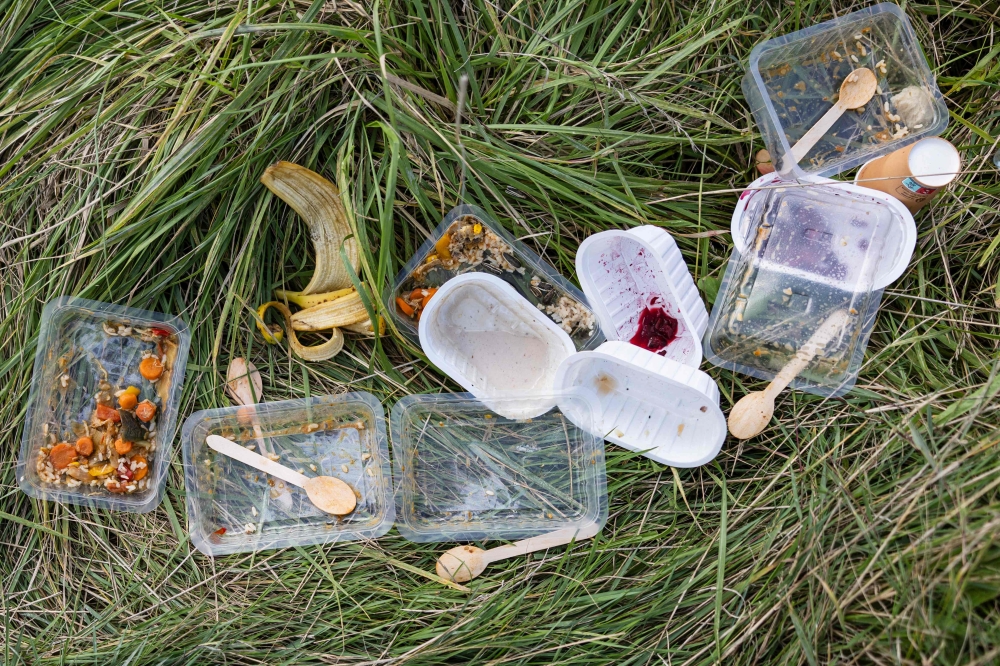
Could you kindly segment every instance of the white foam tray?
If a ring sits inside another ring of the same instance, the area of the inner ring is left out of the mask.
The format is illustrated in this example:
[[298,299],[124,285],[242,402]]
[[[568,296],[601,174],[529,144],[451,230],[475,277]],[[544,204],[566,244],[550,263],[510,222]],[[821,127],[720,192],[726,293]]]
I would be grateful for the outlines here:
[[901,276],[907,267],[915,247],[917,232],[915,222],[912,215],[905,205],[893,197],[880,191],[828,178],[813,176],[799,182],[782,179],[777,173],[769,173],[758,178],[749,185],[740,196],[731,218],[731,232],[735,251],[742,254],[746,251],[747,245],[746,233],[751,216],[745,214],[754,197],[762,196],[764,189],[783,187],[802,187],[812,183],[820,185],[831,185],[843,190],[877,199],[886,203],[902,218],[900,226],[890,231],[886,240],[885,247],[894,254],[883,262],[875,276],[874,289],[883,289]]
[[608,340],[629,341],[637,332],[640,313],[657,297],[666,312],[678,320],[679,325],[677,338],[667,346],[664,352],[666,358],[698,368],[702,360],[701,341],[708,323],[708,313],[682,255],[669,233],[662,229],[648,225],[625,231],[612,230],[598,233],[586,238],[577,251],[576,268],[584,292],[595,313]]
[[[704,372],[624,342],[611,341],[603,344],[595,350],[573,354],[562,363],[555,379],[556,389],[562,391],[580,391],[591,396],[600,406],[593,433],[630,450],[642,452],[651,459],[676,467],[697,467],[715,458],[726,438],[726,421],[719,405],[719,390],[713,379]],[[574,421],[572,409],[568,406],[562,410]]]
[[[420,344],[432,363],[500,415],[514,419],[530,418],[545,413],[554,405],[553,401],[535,398],[530,395],[551,391],[557,369],[562,361],[576,351],[573,341],[562,329],[525,299],[511,286],[499,278],[485,273],[468,273],[453,278],[440,287],[423,310],[418,327]],[[494,406],[490,398],[506,398]]]

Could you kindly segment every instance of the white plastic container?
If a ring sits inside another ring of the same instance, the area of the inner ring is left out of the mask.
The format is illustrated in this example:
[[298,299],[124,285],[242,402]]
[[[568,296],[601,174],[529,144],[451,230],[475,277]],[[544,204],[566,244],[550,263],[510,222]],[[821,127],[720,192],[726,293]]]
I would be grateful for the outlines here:
[[[695,467],[707,463],[717,455],[726,437],[726,420],[719,406],[719,390],[713,379],[704,372],[624,342],[612,341],[603,344],[596,350],[573,354],[560,366],[556,379],[556,390],[582,392],[592,398],[600,407],[592,429],[607,440],[633,451],[638,451],[658,462],[676,467]],[[559,405],[572,421],[577,422],[572,404]]]
[[[669,233],[659,228],[648,225],[625,231],[611,230],[592,235],[581,244],[576,254],[576,268],[584,292],[595,313],[608,340],[631,342],[650,349],[669,359],[697,368],[702,360],[701,338],[708,323],[708,314],[681,253]],[[658,308],[676,321],[676,334],[666,345],[655,349],[639,343],[642,314]]]
[[913,217],[905,205],[895,198],[880,191],[833,179],[811,176],[804,180],[794,181],[783,178],[778,173],[770,173],[757,178],[741,193],[731,219],[731,229],[735,253],[744,254],[748,245],[748,233],[761,212],[757,207],[765,205],[768,191],[815,186],[831,186],[843,191],[850,196],[858,195],[885,202],[894,211],[897,223],[887,229],[883,256],[875,273],[873,290],[883,289],[901,276],[906,269],[915,247],[917,232]]
[[492,398],[518,398],[551,390],[559,364],[577,349],[569,335],[500,278],[484,273],[467,273],[453,278],[441,286],[422,313],[418,330],[420,343],[431,362],[488,406],[508,418],[530,418],[544,413],[553,406],[551,401],[528,398],[524,400],[505,400],[502,405],[492,406]]

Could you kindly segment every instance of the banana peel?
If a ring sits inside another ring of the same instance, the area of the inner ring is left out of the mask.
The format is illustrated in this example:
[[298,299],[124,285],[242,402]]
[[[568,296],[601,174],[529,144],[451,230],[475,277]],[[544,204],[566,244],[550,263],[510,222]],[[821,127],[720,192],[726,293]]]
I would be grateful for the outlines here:
[[332,336],[328,341],[319,345],[306,346],[299,342],[292,324],[292,313],[285,304],[277,301],[272,301],[263,304],[257,309],[258,315],[257,326],[267,342],[274,343],[279,342],[281,338],[274,334],[264,322],[263,317],[267,310],[273,307],[281,313],[284,319],[290,345],[294,353],[305,361],[320,361],[330,359],[342,350],[344,342],[343,332],[338,328],[333,328],[331,332]]
[[[286,334],[293,352],[307,362],[330,359],[342,349],[344,342],[343,330],[368,336],[376,336],[376,330],[351,279],[352,271],[356,276],[360,260],[359,249],[337,187],[324,177],[304,167],[288,162],[280,161],[267,167],[260,181],[272,192],[295,210],[308,226],[315,254],[315,272],[303,291],[274,290],[276,300],[261,305],[257,311],[257,327],[268,344],[280,343]],[[321,345],[305,346],[299,342],[295,331],[327,331],[331,331],[331,339]],[[264,314],[273,307],[283,314],[285,327],[264,323]],[[377,335],[385,334],[385,322],[380,317]],[[286,303],[293,303],[302,309],[293,314]],[[341,247],[347,258],[346,265],[341,256]]]
[[359,250],[337,187],[321,175],[294,163],[279,161],[267,168],[261,178],[261,182],[272,192],[295,210],[309,228],[315,255],[315,271],[309,283],[301,294],[315,294],[343,289],[351,286],[350,272],[341,259],[340,250],[343,246],[352,270],[357,274],[360,258]]

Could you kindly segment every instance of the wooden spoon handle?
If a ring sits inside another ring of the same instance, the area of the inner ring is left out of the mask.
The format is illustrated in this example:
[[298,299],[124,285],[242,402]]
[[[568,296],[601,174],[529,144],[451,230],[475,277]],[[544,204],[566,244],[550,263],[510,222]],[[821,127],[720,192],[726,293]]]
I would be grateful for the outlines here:
[[259,470],[299,487],[305,487],[308,477],[252,451],[228,439],[214,435],[209,435],[206,439],[207,445],[214,450]]
[[576,540],[577,541],[588,539],[594,536],[600,531],[600,527],[595,523],[591,523],[584,526],[561,529],[551,533],[525,539],[503,546],[490,549],[484,552],[483,557],[486,564],[503,559],[524,555],[531,552],[564,545]]
[[843,327],[849,318],[846,310],[838,310],[832,314],[820,325],[809,339],[800,348],[792,359],[778,373],[765,390],[772,398],[786,388],[788,384],[806,368],[818,352],[822,350]]
[[830,129],[839,118],[843,115],[845,108],[838,102],[811,127],[792,147],[790,153],[795,163],[800,162],[812,149],[815,145]]

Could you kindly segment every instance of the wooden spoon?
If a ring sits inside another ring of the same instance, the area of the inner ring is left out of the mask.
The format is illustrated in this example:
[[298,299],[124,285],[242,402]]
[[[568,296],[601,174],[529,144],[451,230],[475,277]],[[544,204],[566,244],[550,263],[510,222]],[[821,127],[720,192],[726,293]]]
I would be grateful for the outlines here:
[[260,373],[254,365],[241,357],[234,357],[227,368],[227,380],[226,391],[235,402],[241,405],[251,405],[261,401],[262,393],[262,381]]
[[730,413],[728,423],[730,433],[739,439],[748,439],[760,433],[767,425],[773,415],[775,397],[797,376],[843,327],[848,321],[848,311],[840,310],[828,316],[796,354],[781,370],[764,390],[752,392],[746,395],[735,404]]
[[595,523],[579,528],[567,528],[543,535],[522,540],[506,545],[486,550],[470,545],[458,546],[447,551],[440,556],[436,565],[436,571],[439,577],[459,583],[467,582],[481,574],[490,563],[500,560],[567,544],[575,540],[579,541],[593,537],[601,530]]
[[205,439],[208,446],[216,451],[296,486],[303,488],[314,505],[321,510],[334,515],[341,516],[351,513],[356,507],[357,498],[349,485],[340,479],[328,476],[308,477],[250,450],[231,440],[215,435],[210,435]]
[[819,119],[798,141],[790,150],[792,158],[796,163],[800,162],[829,130],[845,111],[862,107],[870,101],[877,89],[877,77],[869,68],[859,68],[852,71],[842,83],[837,101],[830,110]]

